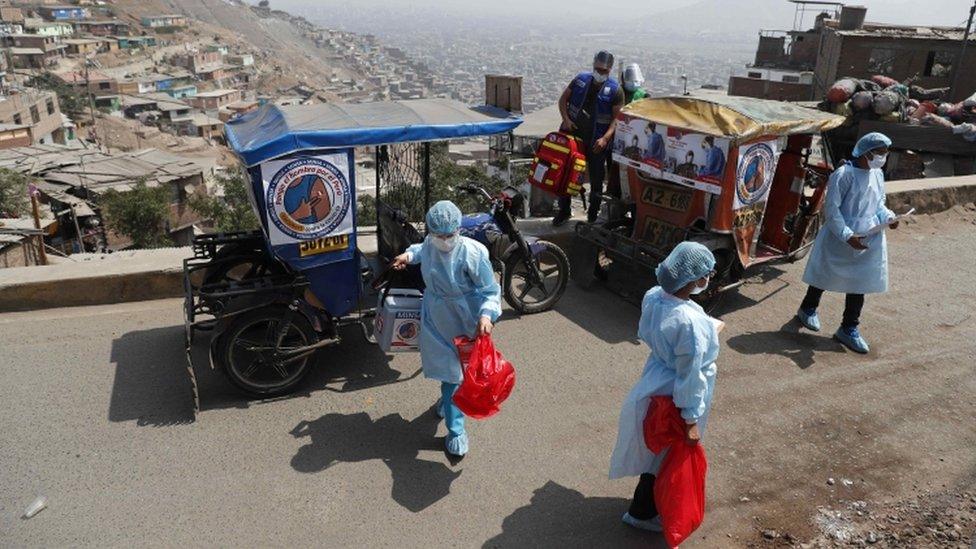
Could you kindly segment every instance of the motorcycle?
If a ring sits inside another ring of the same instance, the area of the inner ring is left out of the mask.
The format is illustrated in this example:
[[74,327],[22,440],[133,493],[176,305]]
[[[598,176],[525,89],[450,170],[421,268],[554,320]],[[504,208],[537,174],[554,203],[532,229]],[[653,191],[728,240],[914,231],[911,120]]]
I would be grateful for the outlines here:
[[565,292],[570,276],[570,265],[566,253],[556,244],[530,236],[524,236],[518,228],[514,212],[523,211],[524,197],[515,187],[507,186],[494,198],[482,187],[471,183],[458,186],[458,190],[481,197],[489,206],[489,212],[469,214],[462,218],[460,233],[481,243],[488,249],[494,270],[500,274],[503,295],[507,303],[518,312],[524,314],[538,313],[551,309]]

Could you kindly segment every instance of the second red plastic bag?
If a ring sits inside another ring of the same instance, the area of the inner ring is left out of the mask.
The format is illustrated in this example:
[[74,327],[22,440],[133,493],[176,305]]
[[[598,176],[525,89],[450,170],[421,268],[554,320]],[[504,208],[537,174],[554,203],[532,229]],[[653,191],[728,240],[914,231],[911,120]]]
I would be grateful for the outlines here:
[[705,510],[705,479],[707,471],[707,462],[704,450],[701,444],[690,445],[685,442],[685,424],[672,398],[665,396],[654,396],[651,401],[644,423],[644,439],[648,449],[656,454],[668,449],[668,453],[664,459],[654,483],[654,499],[662,524],[666,541],[670,547],[677,547],[694,532],[703,521]]
[[463,381],[453,397],[453,402],[465,415],[475,419],[483,419],[493,415],[499,411],[501,403],[508,397],[515,385],[515,369],[495,348],[490,336],[479,336],[473,340],[464,336],[455,338],[454,342],[458,349],[463,372]]

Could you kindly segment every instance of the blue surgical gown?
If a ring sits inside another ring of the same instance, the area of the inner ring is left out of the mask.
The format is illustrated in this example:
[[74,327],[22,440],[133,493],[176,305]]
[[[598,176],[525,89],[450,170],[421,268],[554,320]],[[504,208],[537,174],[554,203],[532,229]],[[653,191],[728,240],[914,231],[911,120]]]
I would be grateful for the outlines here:
[[652,396],[664,395],[671,396],[686,422],[697,422],[703,435],[713,395],[717,368],[715,362],[719,353],[719,340],[715,322],[697,303],[672,296],[658,286],[648,291],[643,298],[638,337],[652,349],[640,379],[628,395],[621,410],[617,442],[611,459],[610,478],[618,478],[646,473],[656,474],[666,453],[654,454],[648,449],[643,439],[643,423]]
[[868,250],[856,250],[846,242],[852,235],[861,234],[880,224],[886,224],[895,218],[895,214],[885,206],[884,176],[880,169],[862,169],[846,163],[830,176],[823,212],[823,227],[818,234],[809,257],[803,278],[805,283],[827,291],[857,294],[882,293],[888,290],[887,249],[886,238],[884,231],[862,239]]
[[407,250],[411,264],[419,263],[426,287],[422,300],[420,346],[422,368],[425,376],[442,382],[460,384],[463,378],[458,353],[453,341],[456,336],[474,336],[480,316],[488,316],[494,323],[501,314],[500,289],[490,263],[488,250],[479,242],[463,236],[458,237],[458,244],[451,252],[443,253],[435,247],[428,236],[423,243],[411,245]]

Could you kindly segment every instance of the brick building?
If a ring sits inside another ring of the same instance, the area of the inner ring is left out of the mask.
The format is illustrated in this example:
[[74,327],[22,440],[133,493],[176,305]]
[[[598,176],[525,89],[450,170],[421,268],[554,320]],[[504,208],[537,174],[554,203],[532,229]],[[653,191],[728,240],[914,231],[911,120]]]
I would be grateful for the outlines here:
[[62,42],[66,45],[66,54],[71,55],[84,56],[90,54],[98,53],[103,51],[103,44],[101,40],[86,38],[79,38],[77,39],[66,39]]
[[867,9],[860,6],[838,6],[834,13],[824,12],[817,16],[813,28],[805,30],[779,31],[761,31],[754,64],[734,72],[729,81],[729,94],[783,100],[820,100],[836,80],[846,77],[867,79],[880,73],[900,81],[912,79],[912,83],[927,88],[951,87],[954,74],[959,74],[954,100],[964,99],[976,91],[976,36],[972,37],[964,60],[959,57],[965,29],[960,28],[885,24],[866,22]]
[[940,88],[952,85],[954,73],[959,72],[958,84],[952,100],[962,100],[976,91],[976,39],[971,38],[965,58],[960,58],[960,47],[964,33],[963,28],[926,27],[887,25],[866,23],[856,28],[847,30],[827,27],[821,40],[818,61],[815,71],[814,92],[817,97],[822,97],[833,82],[846,76],[865,78],[880,74],[902,81],[913,77],[913,83],[924,88]]
[[239,90],[231,89],[222,89],[207,92],[199,93],[193,97],[188,97],[184,101],[192,107],[205,111],[214,112],[229,104],[237,102],[242,99],[242,95]]
[[87,87],[86,84],[86,76],[84,71],[74,71],[58,74],[57,77],[74,90],[79,93],[86,93],[90,90],[94,96],[116,95],[120,93],[119,84],[116,79],[98,71],[94,71],[90,70],[87,76]]
[[66,137],[63,127],[64,121],[61,114],[57,97],[53,92],[30,89],[5,95],[0,95],[0,125],[5,125],[8,131],[7,137],[15,141],[0,141],[5,149],[16,145],[7,143],[22,142],[22,134],[18,134],[16,127],[27,127],[30,138],[30,144],[38,144],[65,143]]
[[96,36],[125,36],[130,34],[130,28],[127,24],[117,20],[102,20],[98,21],[77,21],[73,22],[74,31],[80,34],[88,34]]

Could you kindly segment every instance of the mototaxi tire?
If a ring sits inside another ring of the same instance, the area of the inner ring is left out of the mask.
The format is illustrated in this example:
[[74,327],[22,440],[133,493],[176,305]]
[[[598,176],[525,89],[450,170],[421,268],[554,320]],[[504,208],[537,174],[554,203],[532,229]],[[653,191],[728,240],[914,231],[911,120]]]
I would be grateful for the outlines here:
[[[318,340],[318,336],[308,319],[299,312],[291,312],[286,305],[274,304],[245,312],[236,317],[221,334],[215,348],[214,357],[234,385],[251,396],[266,398],[291,393],[310,370],[313,362],[314,352],[290,361],[275,358],[274,349],[284,350],[315,344]],[[289,325],[282,335],[279,324],[286,316],[290,317]]]

